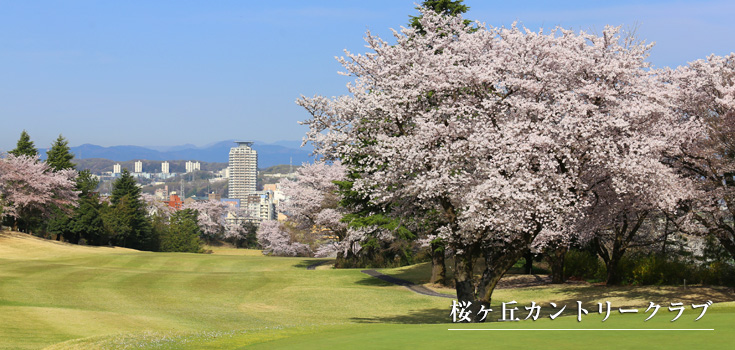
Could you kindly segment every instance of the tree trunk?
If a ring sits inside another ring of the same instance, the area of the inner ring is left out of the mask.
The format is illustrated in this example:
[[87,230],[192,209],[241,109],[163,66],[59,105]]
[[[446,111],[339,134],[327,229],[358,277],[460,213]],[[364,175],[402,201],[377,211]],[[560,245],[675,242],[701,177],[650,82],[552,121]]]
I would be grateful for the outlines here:
[[551,283],[558,284],[564,283],[566,279],[564,273],[564,261],[568,248],[565,246],[559,247],[551,251],[547,256],[550,264],[551,270]]
[[613,239],[612,250],[610,254],[599,238],[595,238],[597,248],[598,252],[605,262],[607,269],[607,274],[606,285],[619,285],[622,281],[622,275],[618,265],[627,249],[646,218],[648,213],[646,210],[628,219],[627,214],[623,214],[621,221],[613,224]]
[[[524,241],[519,241],[515,244],[484,247],[483,252],[485,263],[485,270],[484,270],[478,286],[478,304],[487,308],[490,306],[493,292],[499,281],[510,268],[523,256],[524,252],[523,247],[527,247],[530,242]],[[479,322],[479,318],[483,315],[476,315],[477,319],[474,321]]]
[[616,256],[614,253],[613,255],[607,264],[607,272],[606,285],[619,285],[622,281],[622,277],[619,270],[619,266],[620,256]]
[[525,261],[524,268],[524,273],[527,274],[532,274],[533,260],[533,254],[529,248],[525,253],[524,256]]
[[[473,264],[474,256],[472,251],[467,247],[462,254],[457,254],[455,257],[455,284],[457,296],[457,300],[462,304],[467,302],[471,303],[467,309],[470,313],[470,318],[471,322],[479,322],[479,316],[482,304],[476,300],[475,293],[475,285],[473,279]],[[486,308],[489,306],[489,303],[485,304]]]
[[471,253],[466,250],[461,254],[457,254],[455,257],[455,283],[457,295],[457,299],[460,301],[464,301],[475,302],[475,287],[473,281],[473,257]]
[[445,255],[445,247],[443,242],[432,242],[430,247],[432,254],[432,268],[431,277],[429,282],[444,285],[446,284],[446,278]]

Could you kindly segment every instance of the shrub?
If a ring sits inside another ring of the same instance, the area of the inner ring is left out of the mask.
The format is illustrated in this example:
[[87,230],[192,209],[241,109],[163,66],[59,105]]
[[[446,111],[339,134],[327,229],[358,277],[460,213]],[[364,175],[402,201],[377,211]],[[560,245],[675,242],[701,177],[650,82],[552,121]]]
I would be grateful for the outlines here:
[[702,284],[715,285],[723,285],[732,287],[735,286],[735,266],[725,262],[717,261],[709,264],[703,265],[700,268],[697,274]]
[[602,279],[605,274],[605,269],[604,265],[596,255],[586,251],[582,251],[574,249],[570,249],[565,256],[564,269],[564,273],[568,278],[572,278],[588,280],[593,279]]
[[622,271],[630,271],[626,276],[629,283],[640,285],[682,284],[685,279],[693,283],[696,267],[693,263],[669,258],[659,255],[652,255],[648,256],[642,256],[636,257],[634,256],[628,260],[633,269]]
[[686,279],[687,284],[721,285],[730,286],[735,286],[735,267],[730,263],[721,261],[699,264],[693,259],[683,259],[678,256],[665,256],[658,254],[631,254],[622,260],[620,266],[623,276],[624,283],[639,285],[682,285]]

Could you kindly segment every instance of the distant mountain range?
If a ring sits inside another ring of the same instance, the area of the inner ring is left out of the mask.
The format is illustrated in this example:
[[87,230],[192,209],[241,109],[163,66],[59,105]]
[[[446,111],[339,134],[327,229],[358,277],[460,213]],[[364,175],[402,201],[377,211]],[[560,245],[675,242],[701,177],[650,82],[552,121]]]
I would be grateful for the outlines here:
[[[134,146],[130,145],[105,147],[89,144],[71,147],[71,151],[77,159],[102,158],[119,162],[135,160],[190,160],[194,161],[228,163],[230,148],[234,146],[234,140],[226,140],[200,147],[190,144],[178,146]],[[271,143],[255,141],[252,147],[258,152],[258,168],[264,168],[281,164],[289,164],[300,165],[305,162],[310,162],[314,159],[310,154],[313,150],[310,146],[300,147],[301,141],[282,141]],[[43,149],[38,152],[44,157],[47,150]]]

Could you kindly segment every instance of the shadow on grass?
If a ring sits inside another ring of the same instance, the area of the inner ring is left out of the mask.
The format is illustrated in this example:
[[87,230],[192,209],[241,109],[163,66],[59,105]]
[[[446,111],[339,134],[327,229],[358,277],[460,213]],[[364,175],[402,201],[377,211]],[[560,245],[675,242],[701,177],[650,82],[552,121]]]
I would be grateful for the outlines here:
[[400,315],[377,317],[356,317],[350,319],[353,321],[359,323],[379,323],[402,324],[432,324],[451,323],[451,319],[449,315],[450,306],[449,302],[446,309],[433,308],[431,309],[415,310],[405,315]]
[[[431,275],[431,262],[425,262],[409,266],[404,267],[399,270],[390,269],[387,271],[378,270],[394,277],[412,282],[416,284],[424,284],[428,283]],[[507,276],[530,276],[541,275],[543,276],[549,274],[548,270],[535,266],[532,269],[533,274],[525,274],[524,269],[520,266],[511,267],[505,274]],[[449,258],[445,265],[445,278],[448,282],[452,288],[454,279],[453,259]],[[478,260],[475,264],[475,275],[480,276],[484,271],[484,261]]]
[[390,286],[398,286],[398,285],[382,280],[378,278],[366,275],[363,276],[365,277],[361,279],[356,281],[355,283],[362,286],[379,286],[383,287]]
[[376,269],[376,270],[387,274],[393,277],[404,280],[409,281],[415,284],[423,284],[428,283],[431,275],[431,263],[420,263],[410,266],[404,267],[399,271],[392,270],[386,271],[382,269]]
[[576,307],[576,302],[581,300],[583,307],[597,307],[597,303],[604,303],[609,299],[627,300],[612,306],[616,312],[619,307],[647,307],[650,302],[666,307],[670,306],[670,303],[682,302],[686,305],[694,303],[700,304],[709,300],[716,302],[733,301],[735,296],[727,287],[706,287],[696,286],[687,288],[674,286],[620,286],[586,285],[581,286],[559,285],[558,294],[560,298],[554,301],[558,304]]
[[313,269],[318,266],[325,265],[332,263],[334,263],[334,259],[326,259],[312,258],[308,258],[310,259],[305,259],[300,261],[293,265],[293,267],[298,268],[309,269]]
[[[400,315],[376,317],[356,317],[350,319],[357,323],[378,323],[401,324],[452,324],[452,318],[450,315],[451,306],[448,302],[446,309],[437,308],[418,310],[414,310],[405,315]],[[498,320],[499,313],[493,312],[488,314],[488,318],[483,323],[490,323],[503,322]],[[521,319],[527,315],[519,313],[515,316],[519,316]],[[576,309],[573,313],[576,314]]]

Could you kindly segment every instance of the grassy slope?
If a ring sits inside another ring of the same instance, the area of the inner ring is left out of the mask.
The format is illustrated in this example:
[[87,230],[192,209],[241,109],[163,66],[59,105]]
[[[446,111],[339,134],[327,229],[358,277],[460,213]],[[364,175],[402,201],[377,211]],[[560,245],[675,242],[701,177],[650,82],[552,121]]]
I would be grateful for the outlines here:
[[[711,349],[730,348],[734,336],[730,326],[735,319],[735,304],[716,304],[701,321],[692,324],[693,311],[689,308],[678,322],[670,323],[669,311],[662,309],[654,320],[643,323],[641,315],[613,315],[604,325],[595,314],[578,324],[573,317],[517,323],[491,323],[480,327],[569,328],[585,327],[638,328],[646,327],[715,328],[715,332],[702,333],[662,332],[579,332],[575,333],[545,332],[526,333],[510,332],[451,332],[446,330],[457,325],[446,324],[449,300],[416,295],[401,287],[391,286],[353,270],[304,270],[314,259],[262,257],[247,251],[217,251],[215,255],[148,253],[122,249],[81,247],[46,241],[19,234],[1,233],[0,238],[0,348],[40,348],[46,346],[59,349],[115,348],[216,349],[251,345],[256,348],[322,348],[349,344],[351,348],[404,348],[422,346],[429,348],[487,347],[502,340],[503,348],[556,346],[570,348],[590,347],[608,348],[639,344],[649,347],[685,348],[705,344]],[[552,297],[563,290],[531,290],[497,293],[497,300],[539,301],[536,297]],[[600,291],[594,291],[597,299],[607,297]],[[563,298],[569,299],[582,294],[571,294]]]

